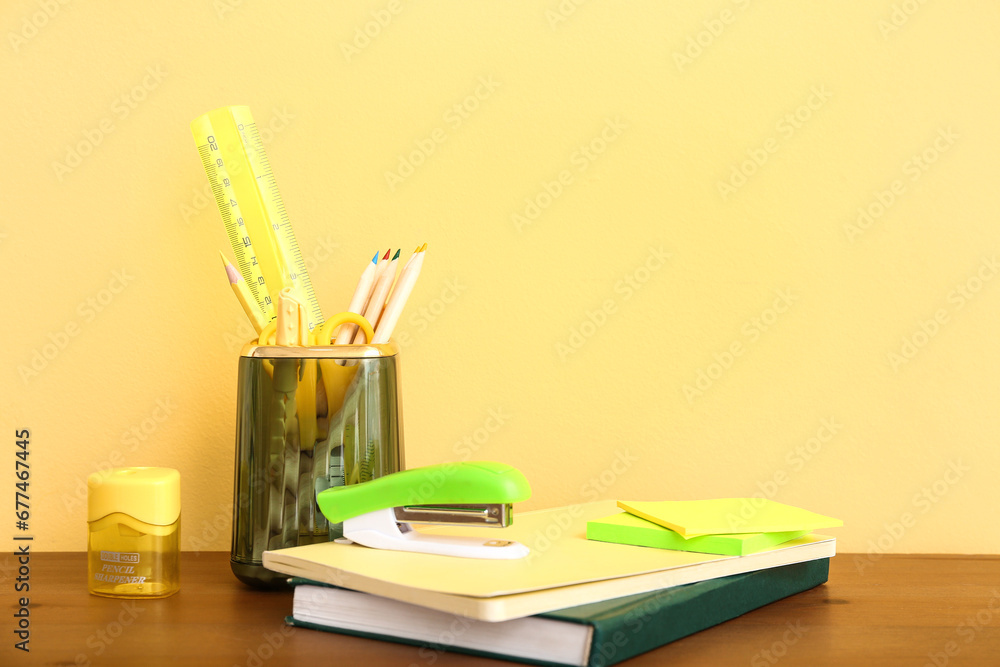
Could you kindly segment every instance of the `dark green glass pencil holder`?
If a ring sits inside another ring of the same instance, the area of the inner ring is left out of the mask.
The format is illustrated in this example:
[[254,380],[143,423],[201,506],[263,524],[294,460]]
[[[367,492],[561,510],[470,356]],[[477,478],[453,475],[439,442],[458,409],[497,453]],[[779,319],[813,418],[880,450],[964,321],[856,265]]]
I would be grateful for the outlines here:
[[340,536],[341,524],[330,524],[316,506],[316,493],[333,486],[363,482],[403,469],[403,432],[400,398],[399,347],[392,341],[385,344],[287,347],[247,344],[240,354],[238,374],[236,453],[231,568],[240,580],[258,588],[284,587],[287,577],[264,569],[261,555],[268,550],[328,541]]

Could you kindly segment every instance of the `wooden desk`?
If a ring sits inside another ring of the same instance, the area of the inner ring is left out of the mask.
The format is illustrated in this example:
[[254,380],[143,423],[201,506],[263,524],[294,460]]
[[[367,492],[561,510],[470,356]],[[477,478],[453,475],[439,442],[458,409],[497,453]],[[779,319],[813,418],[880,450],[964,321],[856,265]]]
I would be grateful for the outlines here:
[[[0,555],[0,583],[5,601],[0,628],[0,665],[214,665],[256,667],[284,665],[403,666],[506,665],[513,664],[457,654],[429,654],[413,647],[284,626],[283,619],[291,610],[291,593],[257,592],[238,582],[230,572],[227,552],[182,555],[182,589],[168,599],[134,602],[95,597],[86,593],[84,553],[36,553],[31,555],[30,655],[13,649],[17,606],[15,590],[16,560],[9,554]],[[842,554],[833,559],[829,583],[628,661],[630,667],[650,665],[760,666],[785,665],[889,666],[1000,665],[1000,557],[884,556],[859,572],[854,555]]]

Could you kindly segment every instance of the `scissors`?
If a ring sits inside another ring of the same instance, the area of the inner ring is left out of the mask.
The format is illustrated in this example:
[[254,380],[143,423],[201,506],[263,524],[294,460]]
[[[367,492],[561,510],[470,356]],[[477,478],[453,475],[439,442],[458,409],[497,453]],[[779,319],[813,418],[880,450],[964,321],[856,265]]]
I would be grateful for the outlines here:
[[[312,450],[319,434],[317,415],[318,378],[317,361],[322,374],[322,387],[325,392],[327,407],[327,414],[331,415],[342,407],[347,389],[357,372],[359,365],[341,366],[331,359],[302,359],[295,393],[296,401],[296,412],[299,423],[300,446],[302,450]],[[306,335],[309,346],[328,346],[332,344],[333,335],[337,328],[344,324],[356,324],[370,343],[374,335],[373,328],[367,319],[359,314],[351,312],[340,312],[329,319],[320,327]],[[273,319],[262,331],[258,340],[258,345],[271,346],[276,345],[277,319]],[[273,365],[266,360],[264,366],[273,379]]]

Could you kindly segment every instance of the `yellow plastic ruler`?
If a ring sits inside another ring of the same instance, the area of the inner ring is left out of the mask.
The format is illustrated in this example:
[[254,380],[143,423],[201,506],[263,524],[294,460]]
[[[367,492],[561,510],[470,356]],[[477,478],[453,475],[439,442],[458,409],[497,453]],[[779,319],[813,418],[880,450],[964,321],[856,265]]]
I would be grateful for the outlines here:
[[229,106],[207,113],[192,122],[191,129],[242,275],[267,322],[274,319],[278,292],[285,287],[294,287],[306,304],[310,330],[323,323],[323,317],[305,265],[259,134],[248,106]]

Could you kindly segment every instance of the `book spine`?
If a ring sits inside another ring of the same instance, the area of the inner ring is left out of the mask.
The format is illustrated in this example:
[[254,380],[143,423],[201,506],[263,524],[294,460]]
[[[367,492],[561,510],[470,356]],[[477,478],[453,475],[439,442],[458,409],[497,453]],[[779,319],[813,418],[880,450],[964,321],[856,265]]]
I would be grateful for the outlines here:
[[459,645],[443,645],[391,635],[352,630],[338,627],[314,624],[296,619],[292,616],[286,616],[285,621],[286,625],[333,633],[409,645],[417,648],[417,654],[423,664],[430,665],[436,662],[437,658],[435,654],[441,652],[458,653],[544,667],[575,667],[564,663],[557,663],[510,656],[505,654],[469,648]]
[[659,594],[637,601],[633,608],[593,621],[594,631],[588,667],[607,667],[739,616],[783,598],[812,588],[828,581],[829,558],[731,576],[718,581],[724,584],[707,590],[703,594],[675,599],[678,589],[666,589]]

